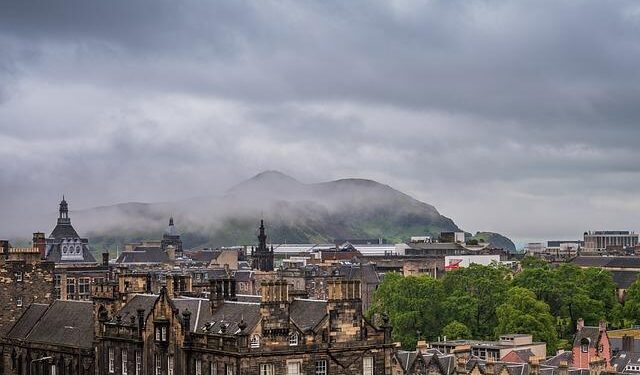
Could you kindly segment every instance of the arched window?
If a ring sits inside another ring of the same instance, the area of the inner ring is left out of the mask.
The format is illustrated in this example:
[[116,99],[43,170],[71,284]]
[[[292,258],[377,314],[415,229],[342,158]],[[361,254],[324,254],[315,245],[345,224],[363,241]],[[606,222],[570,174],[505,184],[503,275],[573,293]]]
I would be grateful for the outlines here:
[[67,253],[67,246],[63,246],[62,248],[62,252],[65,253]]
[[586,353],[588,352],[589,344],[589,340],[588,338],[584,338],[580,340],[581,351],[582,353]]
[[289,337],[289,345],[292,346],[297,346],[299,341],[299,336],[297,332],[293,332]]
[[250,348],[259,348],[260,346],[260,339],[259,335],[255,334],[251,337],[250,342]]
[[80,254],[81,252],[81,248],[80,246],[76,246],[76,253]]

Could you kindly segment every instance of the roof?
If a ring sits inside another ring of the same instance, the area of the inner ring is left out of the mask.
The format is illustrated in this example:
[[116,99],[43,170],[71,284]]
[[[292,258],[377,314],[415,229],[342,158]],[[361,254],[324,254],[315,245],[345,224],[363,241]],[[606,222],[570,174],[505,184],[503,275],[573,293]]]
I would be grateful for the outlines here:
[[347,279],[358,279],[362,281],[367,284],[380,284],[380,279],[375,269],[374,265],[370,264],[365,264],[361,265],[357,264],[344,264],[337,267],[336,270],[340,276],[343,276]]
[[572,263],[582,267],[593,267],[616,268],[640,268],[640,257],[632,256],[580,256],[573,259]]
[[82,260],[76,259],[62,260],[62,255],[61,251],[60,244],[49,244],[48,246],[46,260],[51,261],[55,263],[97,263],[96,259],[92,254],[89,247],[86,243],[82,243]]
[[91,302],[87,301],[55,300],[51,305],[42,305],[36,304],[25,311],[7,335],[7,337],[26,341],[40,343],[87,349],[93,348],[94,327],[93,322],[93,306]]
[[222,252],[219,250],[197,250],[195,251],[190,251],[185,253],[186,256],[195,261],[208,263],[217,258]]
[[121,316],[122,320],[126,321],[132,316],[137,316],[137,309],[145,309],[145,318],[150,314],[153,307],[159,295],[147,294],[135,294],[117,313],[117,315]]
[[116,261],[116,263],[169,263],[169,257],[167,253],[163,251],[161,247],[151,246],[147,247],[143,246],[138,246],[132,251],[126,251],[122,252]]
[[535,355],[530,348],[524,349],[514,350],[505,355],[502,359],[503,360],[511,362],[524,363],[528,363],[530,358],[535,356]]
[[541,363],[541,364],[545,365],[554,366],[556,367],[560,365],[560,362],[566,361],[567,363],[571,363],[572,361],[572,352],[570,351],[566,351],[552,357]]
[[575,332],[574,341],[574,347],[579,346],[583,339],[588,339],[590,347],[596,347],[598,343],[600,336],[600,332],[599,327],[585,326],[580,330]]
[[60,239],[65,238],[78,238],[80,237],[69,221],[67,222],[62,222],[59,220],[57,224],[51,233],[49,237],[50,238]]
[[611,271],[613,279],[616,285],[620,289],[628,289],[638,278],[640,272],[634,271]]
[[327,303],[326,301],[305,299],[294,299],[290,305],[290,319],[300,328],[304,331],[312,329],[324,318],[327,313],[327,308],[326,310]]
[[[230,301],[225,301],[220,307],[215,310],[213,314],[206,319],[201,319],[197,329],[198,332],[205,331],[209,333],[222,333],[223,328],[226,333],[235,333],[239,331],[239,322],[244,321],[249,331],[256,326],[260,319],[260,307],[259,303],[253,303]],[[207,304],[207,310],[209,305]]]
[[26,337],[29,332],[34,326],[46,311],[49,305],[45,304],[40,304],[34,303],[29,306],[14,324],[6,335],[7,338],[22,339],[26,338]]

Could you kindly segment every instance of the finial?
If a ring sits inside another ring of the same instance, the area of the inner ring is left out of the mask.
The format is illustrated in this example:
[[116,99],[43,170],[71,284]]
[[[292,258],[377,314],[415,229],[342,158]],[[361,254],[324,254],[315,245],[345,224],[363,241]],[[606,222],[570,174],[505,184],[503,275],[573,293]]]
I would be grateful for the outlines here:
[[170,216],[169,222],[169,226],[173,226],[174,224],[173,216]]

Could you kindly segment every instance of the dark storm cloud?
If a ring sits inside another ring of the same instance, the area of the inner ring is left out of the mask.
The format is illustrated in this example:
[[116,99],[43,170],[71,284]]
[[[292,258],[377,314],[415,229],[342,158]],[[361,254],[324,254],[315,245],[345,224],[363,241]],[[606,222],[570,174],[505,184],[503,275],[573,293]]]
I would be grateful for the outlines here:
[[[640,128],[640,8],[634,1],[506,1],[427,1],[219,2],[125,1],[17,1],[0,4],[0,80],[1,202],[12,211],[36,212],[42,204],[51,205],[63,190],[72,193],[79,208],[131,200],[169,200],[221,191],[238,180],[265,169],[279,169],[309,181],[352,176],[375,178],[428,200],[468,230],[490,229],[521,237],[577,235],[592,226],[633,227],[639,219],[637,193]],[[541,224],[555,209],[573,218],[554,225]]]

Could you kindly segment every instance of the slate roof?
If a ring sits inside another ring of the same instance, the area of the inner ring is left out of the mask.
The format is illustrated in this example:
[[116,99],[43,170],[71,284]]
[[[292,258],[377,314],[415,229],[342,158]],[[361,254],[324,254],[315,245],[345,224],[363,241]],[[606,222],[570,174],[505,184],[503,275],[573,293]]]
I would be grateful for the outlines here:
[[627,365],[640,366],[640,353],[630,352],[621,352],[611,359],[611,364],[617,372],[626,372],[630,373],[632,372],[636,373],[639,371],[624,371]]
[[566,351],[564,352],[556,355],[550,358],[545,361],[541,362],[542,364],[552,366],[556,366],[556,367],[560,365],[560,362],[565,361],[568,363],[572,363],[572,352],[570,351]]
[[133,296],[129,302],[120,309],[116,314],[122,316],[122,321],[129,321],[131,316],[137,316],[137,309],[141,308],[145,310],[145,319],[150,314],[154,304],[158,297],[158,295],[146,294],[138,294]]
[[586,267],[623,268],[640,268],[640,257],[632,256],[616,256],[612,257],[590,256],[580,256],[573,259],[571,262],[579,266]]
[[585,326],[580,330],[575,333],[573,347],[580,346],[580,344],[582,339],[587,338],[589,341],[589,347],[596,347],[600,336],[600,332],[599,327]]
[[64,223],[58,222],[56,226],[50,234],[49,238],[61,239],[66,238],[78,238],[80,237],[76,231],[73,227],[70,222],[68,223]]
[[640,272],[634,271],[611,271],[613,278],[613,280],[619,289],[628,289],[633,282],[635,282],[640,274]]
[[198,332],[202,332],[202,327],[207,327],[207,332],[214,333],[221,333],[223,325],[227,333],[235,333],[239,331],[238,325],[242,319],[247,325],[247,330],[249,331],[256,326],[260,319],[260,305],[257,303],[253,303],[229,301],[225,301],[213,314],[209,319],[205,319],[198,327]]
[[199,250],[195,251],[189,251],[184,254],[189,258],[195,261],[200,262],[209,263],[213,260],[218,258],[218,256],[223,252],[216,250]]
[[293,322],[304,331],[314,328],[324,317],[327,312],[326,307],[328,302],[319,300],[299,299],[294,299],[290,305],[290,317]]
[[92,254],[89,247],[84,243],[82,244],[83,250],[82,249],[83,260],[62,260],[62,256],[61,251],[60,244],[49,244],[50,248],[48,249],[47,254],[46,260],[51,261],[57,263],[97,263],[96,259]]
[[[507,354],[505,357],[509,356],[510,357],[514,355],[516,356],[519,363],[528,363],[530,358],[535,356],[535,354],[530,350],[532,349],[520,349],[518,350],[514,350]],[[510,361],[513,358],[509,358]]]
[[354,265],[347,265],[342,265],[336,268],[339,275],[345,276],[346,279],[356,279],[364,281],[364,283],[369,284],[380,284],[380,279],[372,264]]
[[34,308],[30,307],[20,318],[7,335],[8,338],[19,339],[25,341],[87,349],[93,348],[93,306],[91,302],[87,301],[55,300],[51,305],[42,305],[36,304]]
[[246,282],[250,281],[254,278],[255,272],[251,270],[239,270],[235,272],[234,276],[236,281],[241,282]]
[[146,247],[140,246],[133,249],[133,251],[126,251],[122,252],[116,261],[116,263],[169,263],[169,258],[166,252],[163,251],[161,247]]
[[19,319],[15,322],[13,326],[6,335],[7,338],[23,339],[27,336],[29,332],[34,326],[46,311],[49,305],[45,304],[41,304],[33,303],[27,308]]

